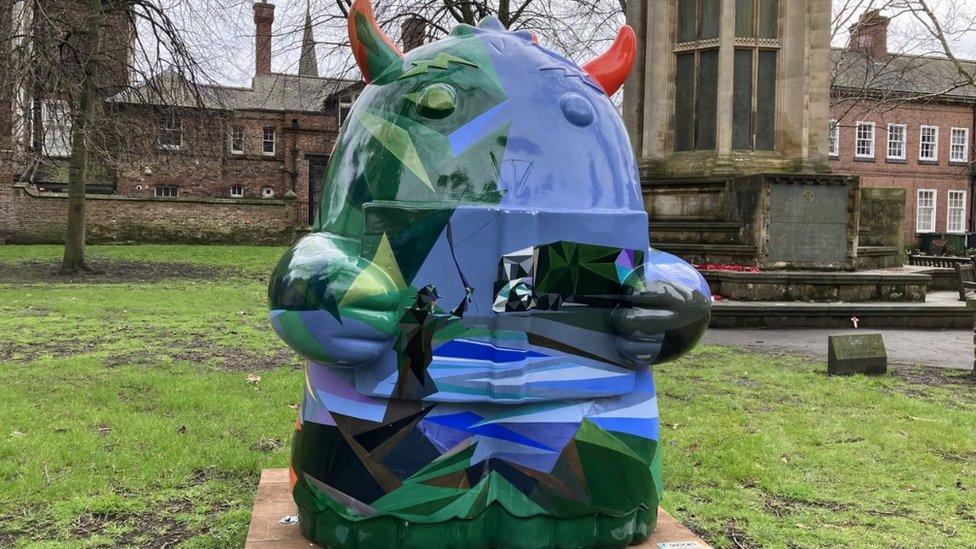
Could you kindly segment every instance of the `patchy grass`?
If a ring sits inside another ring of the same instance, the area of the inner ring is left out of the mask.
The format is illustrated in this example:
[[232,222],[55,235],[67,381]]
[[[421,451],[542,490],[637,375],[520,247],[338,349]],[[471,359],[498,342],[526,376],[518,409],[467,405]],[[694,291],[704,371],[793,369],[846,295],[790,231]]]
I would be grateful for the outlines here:
[[[266,277],[281,251],[271,248],[219,248],[169,246],[92,247],[92,257],[107,267],[105,275],[83,276],[81,284],[45,277],[37,265],[55,266],[60,249],[46,246],[0,247],[0,359],[0,546],[163,546],[180,542],[191,547],[239,547],[243,542],[259,474],[262,468],[286,466],[289,440],[301,387],[300,361],[269,331],[265,308]],[[245,381],[252,372],[261,376],[257,384]]]
[[[92,245],[87,248],[88,259],[96,265],[114,262],[127,262],[169,263],[216,267],[247,272],[261,276],[267,276],[287,248],[271,246],[212,246],[178,245]],[[0,246],[0,263],[22,263],[35,262],[59,266],[64,248],[60,245]]]
[[[282,250],[274,248],[179,246],[96,246],[90,252],[107,274],[73,283],[25,271],[58,262],[60,248],[51,246],[0,247],[0,412],[0,547],[144,546],[237,547],[243,543],[260,469],[287,465],[288,444],[301,387],[300,364],[267,326],[264,281]],[[665,452],[666,508],[716,546],[877,546],[881,547],[976,546],[976,386],[961,374],[930,375],[916,368],[883,378],[827,378],[824,364],[796,358],[768,357],[708,346],[677,363],[656,368]],[[136,268],[161,276],[129,276]],[[245,381],[252,372],[261,376],[257,384]]]
[[976,547],[976,385],[966,372],[945,374],[939,387],[905,381],[905,371],[889,377],[826,377],[826,365],[799,358],[768,358],[723,348],[706,347],[680,362],[656,368],[665,455],[666,508],[717,546],[738,547],[771,546]]

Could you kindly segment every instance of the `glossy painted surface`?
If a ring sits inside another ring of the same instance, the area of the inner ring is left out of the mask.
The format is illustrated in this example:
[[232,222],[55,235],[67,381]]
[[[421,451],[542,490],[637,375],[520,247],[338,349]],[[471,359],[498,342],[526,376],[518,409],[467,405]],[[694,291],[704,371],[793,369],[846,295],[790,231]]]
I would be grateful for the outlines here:
[[620,30],[614,43],[607,52],[583,66],[583,70],[599,82],[608,95],[612,96],[623,86],[630,73],[636,57],[636,35],[631,27],[625,25]]
[[468,543],[478,548],[501,544],[509,533],[546,547],[622,545],[645,537],[654,523],[661,490],[658,416],[651,365],[679,356],[695,344],[707,326],[711,295],[702,277],[684,261],[650,248],[635,162],[621,122],[603,89],[614,89],[632,43],[623,32],[611,52],[589,66],[600,82],[569,61],[539,46],[529,32],[508,32],[494,19],[456,28],[449,37],[401,56],[374,26],[368,1],[356,0],[350,28],[358,61],[369,81],[342,131],[325,183],[325,195],[314,232],[297,243],[278,265],[268,289],[272,323],[279,336],[309,361],[304,402],[293,448],[294,491],[306,536],[330,546],[370,546],[363,540],[397,540],[393,545],[451,546],[463,521]]
[[402,65],[402,54],[389,38],[379,31],[372,7],[368,2],[356,2],[350,7],[348,17],[348,30],[353,54],[361,70],[364,79],[368,84],[387,71],[398,70]]

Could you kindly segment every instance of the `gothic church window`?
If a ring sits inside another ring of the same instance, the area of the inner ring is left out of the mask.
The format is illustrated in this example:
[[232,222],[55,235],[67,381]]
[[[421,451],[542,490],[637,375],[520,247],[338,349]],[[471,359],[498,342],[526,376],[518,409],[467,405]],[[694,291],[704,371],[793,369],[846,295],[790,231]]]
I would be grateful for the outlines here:
[[779,34],[779,0],[735,0],[735,47],[733,73],[733,97],[732,148],[738,150],[775,150],[775,139],[776,96],[778,52],[780,47]]
[[720,0],[677,0],[675,107],[675,151],[714,150],[716,146],[716,130],[718,67],[718,42],[721,11]]

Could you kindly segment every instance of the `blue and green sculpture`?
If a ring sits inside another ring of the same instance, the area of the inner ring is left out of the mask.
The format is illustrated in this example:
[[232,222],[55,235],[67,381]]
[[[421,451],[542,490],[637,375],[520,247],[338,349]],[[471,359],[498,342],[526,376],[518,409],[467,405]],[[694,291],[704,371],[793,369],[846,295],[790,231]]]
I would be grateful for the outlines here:
[[355,1],[348,16],[352,49],[367,84],[341,133],[324,184],[324,198],[313,229],[282,258],[269,284],[270,318],[278,335],[307,360],[304,396],[293,444],[291,470],[302,533],[327,547],[553,547],[624,546],[644,540],[654,528],[662,487],[658,413],[651,366],[680,356],[698,342],[710,318],[710,292],[703,278],[687,263],[650,247],[635,160],[621,120],[609,98],[623,85],[635,58],[634,31],[625,26],[609,51],[582,67],[540,46],[532,32],[509,32],[494,18],[455,28],[448,37],[402,55],[378,27],[368,0]]

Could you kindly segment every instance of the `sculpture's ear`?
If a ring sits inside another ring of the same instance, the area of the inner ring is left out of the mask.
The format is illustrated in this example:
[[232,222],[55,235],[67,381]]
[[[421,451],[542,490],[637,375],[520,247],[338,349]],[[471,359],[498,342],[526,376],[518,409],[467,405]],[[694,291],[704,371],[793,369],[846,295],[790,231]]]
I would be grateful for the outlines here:
[[376,21],[372,6],[369,0],[355,0],[350,8],[348,16],[348,29],[350,41],[354,56],[367,84],[394,68],[398,70],[403,66],[403,55],[394,43],[383,32]]

